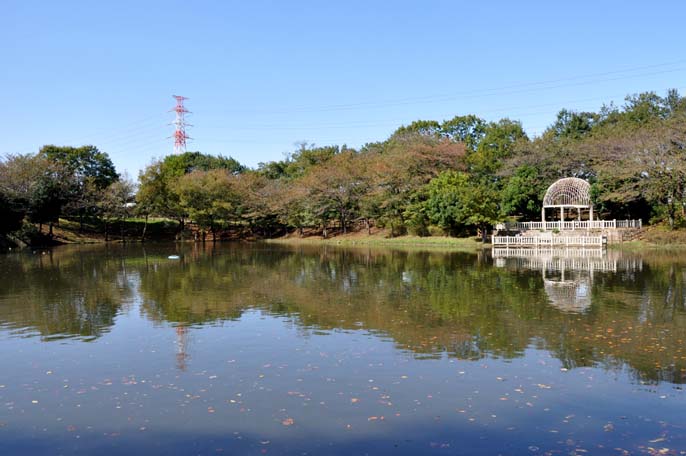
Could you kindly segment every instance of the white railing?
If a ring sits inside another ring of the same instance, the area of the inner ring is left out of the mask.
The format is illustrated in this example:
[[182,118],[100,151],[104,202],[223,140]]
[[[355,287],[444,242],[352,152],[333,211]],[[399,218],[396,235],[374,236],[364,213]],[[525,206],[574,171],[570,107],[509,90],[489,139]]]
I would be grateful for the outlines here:
[[527,247],[550,246],[592,246],[601,247],[607,242],[603,236],[493,236],[492,241],[492,245],[516,246]]
[[606,229],[629,228],[642,228],[642,220],[601,220],[587,221],[569,220],[571,221],[521,222],[507,222],[501,225],[502,229],[523,231],[528,230],[542,230],[547,231],[557,229],[561,231],[566,230],[589,229]]
[[587,249],[575,248],[567,248],[563,246],[545,246],[535,249],[524,249],[492,246],[492,254],[493,258],[584,258],[590,257],[595,258],[602,258],[608,256],[608,252],[602,249],[592,248]]
[[642,257],[626,256],[621,252],[594,247],[589,248],[575,247],[545,246],[538,248],[499,247],[494,246],[491,251],[492,257],[496,266],[501,267],[512,267],[533,270],[558,270],[573,271],[577,270],[610,271],[616,272],[621,271],[635,272],[644,270]]

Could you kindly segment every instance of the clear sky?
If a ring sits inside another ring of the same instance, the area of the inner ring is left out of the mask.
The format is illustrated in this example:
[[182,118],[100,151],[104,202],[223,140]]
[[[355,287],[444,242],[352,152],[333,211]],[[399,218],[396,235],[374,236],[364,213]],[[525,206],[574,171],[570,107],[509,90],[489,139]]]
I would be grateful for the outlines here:
[[400,125],[418,119],[444,119],[472,113],[492,121],[504,116],[520,120],[530,135],[536,135],[552,123],[558,109],[596,110],[605,102],[623,103],[624,95],[652,89],[662,95],[670,87],[686,93],[686,1],[430,1],[188,1],[63,1],[1,0],[0,11],[0,154],[36,152],[42,144],[77,145],[92,144],[109,153],[118,169],[134,176],[153,159],[172,152],[172,93],[189,97],[191,150],[231,156],[248,165],[280,159],[299,142],[353,146],[384,139]]

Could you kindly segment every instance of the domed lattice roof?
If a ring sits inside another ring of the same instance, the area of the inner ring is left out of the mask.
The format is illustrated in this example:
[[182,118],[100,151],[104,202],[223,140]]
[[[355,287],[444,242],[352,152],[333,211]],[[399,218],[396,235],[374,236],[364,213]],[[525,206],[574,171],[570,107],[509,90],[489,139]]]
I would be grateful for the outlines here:
[[543,206],[558,206],[591,207],[590,185],[587,181],[577,178],[563,178],[553,183],[547,190],[543,200]]

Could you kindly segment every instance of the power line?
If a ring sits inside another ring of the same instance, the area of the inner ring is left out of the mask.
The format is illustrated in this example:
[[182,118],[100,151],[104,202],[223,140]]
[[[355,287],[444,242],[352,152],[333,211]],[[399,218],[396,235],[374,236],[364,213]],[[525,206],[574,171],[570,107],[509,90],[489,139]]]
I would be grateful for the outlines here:
[[[363,108],[385,107],[442,102],[466,98],[475,98],[491,96],[524,93],[530,93],[545,90],[584,85],[628,79],[632,79],[663,74],[685,71],[686,67],[675,68],[652,72],[647,72],[617,77],[594,79],[568,84],[551,85],[559,82],[570,81],[630,72],[645,69],[662,67],[686,62],[686,60],[678,60],[672,62],[638,67],[622,70],[609,71],[605,72],[544,81],[540,81],[499,87],[459,92],[451,94],[442,94],[419,97],[404,98],[374,102],[364,102],[317,106],[304,106],[281,110],[270,111],[258,110],[231,110],[226,112],[247,113],[245,112],[268,114],[289,114],[299,112],[320,112],[346,110],[353,110]],[[534,86],[542,86],[542,87],[519,90],[512,90]]]
[[[408,119],[401,119],[397,120],[385,120],[381,122],[359,121],[354,121],[339,123],[311,123],[286,125],[278,123],[264,124],[255,124],[244,126],[231,126],[232,131],[250,130],[271,131],[319,129],[367,128],[389,126],[399,126],[408,122]],[[546,114],[549,111],[528,111],[533,108],[559,107],[559,109],[573,105],[577,105],[575,109],[581,109],[577,104],[611,99],[624,96],[627,94],[614,94],[605,96],[538,104],[519,106],[512,106],[486,110],[472,113],[481,116],[485,114],[504,113],[508,114],[508,117],[514,119],[534,115]],[[211,130],[226,127],[204,127]],[[676,87],[677,90],[682,90],[686,87]],[[418,119],[416,118],[409,120],[411,122]],[[438,119],[424,119],[427,120],[440,120]],[[445,120],[445,116],[439,116]]]
[[[686,67],[668,68],[686,62],[682,59],[664,63],[640,66],[619,70],[511,85],[494,88],[460,92],[453,94],[434,95],[421,97],[409,97],[383,101],[300,107],[282,111],[272,111],[272,113],[284,113],[340,111],[380,107],[436,103],[464,99],[476,99],[490,96],[523,93],[532,93],[565,87],[569,87],[621,80],[641,78],[651,76],[685,71]],[[81,144],[86,139],[95,139],[99,142],[106,143],[116,149],[138,147],[138,139],[144,137],[163,127],[150,121],[159,118],[160,113],[124,125],[133,127],[110,131],[110,135],[100,136],[102,131],[79,137]],[[380,122],[360,121],[300,125],[268,124],[255,124],[242,127],[233,126],[231,130],[258,130],[271,131],[306,130],[315,128],[327,129],[370,128],[398,126],[408,120],[393,121],[385,120]],[[564,107],[569,104],[617,97],[623,95],[614,95],[571,101],[492,109],[474,113],[478,115],[501,112],[505,112],[512,118],[543,114],[547,111],[523,112],[519,109],[539,108],[554,106]],[[241,143],[239,139],[232,140],[203,138],[208,141]],[[647,72],[643,70],[666,68],[660,71]],[[268,114],[271,112],[256,110],[256,114]],[[242,142],[254,144],[254,139]],[[74,143],[74,141],[66,141],[62,143]],[[606,78],[615,75],[619,76]]]

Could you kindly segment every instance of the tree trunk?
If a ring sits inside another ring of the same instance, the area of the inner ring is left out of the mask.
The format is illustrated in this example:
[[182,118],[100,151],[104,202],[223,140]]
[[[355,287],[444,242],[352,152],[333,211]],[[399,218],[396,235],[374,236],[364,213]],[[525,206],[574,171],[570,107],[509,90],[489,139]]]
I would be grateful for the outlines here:
[[367,232],[367,235],[371,235],[371,227],[370,222],[368,218],[365,218],[365,224]]
[[82,233],[83,231],[84,222],[83,219],[84,217],[83,210],[82,208],[79,212],[79,233]]
[[104,223],[104,230],[105,238],[105,242],[107,242],[109,241],[108,234],[108,224],[106,220]]
[[141,237],[141,242],[145,242],[145,238],[147,230],[148,222],[148,215],[146,214],[144,218],[144,225]]
[[52,240],[53,237],[53,221],[49,222],[49,236]]
[[177,230],[177,234],[176,238],[179,239],[183,240],[183,232],[185,228],[184,217],[177,219],[179,223],[178,229]]
[[327,227],[325,223],[323,226],[323,238],[326,239],[327,239]]
[[482,243],[486,243],[487,239],[487,226],[485,225],[481,225]]
[[123,220],[121,220],[119,221],[120,225],[120,229],[121,241],[124,242],[125,242],[125,233]]

